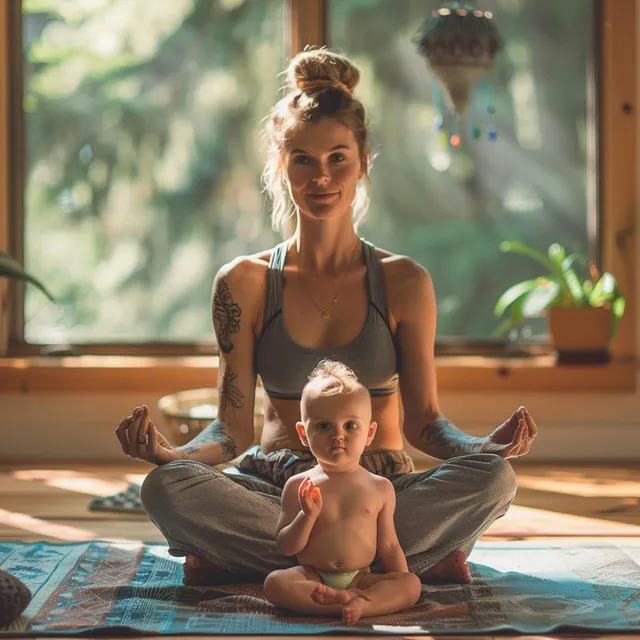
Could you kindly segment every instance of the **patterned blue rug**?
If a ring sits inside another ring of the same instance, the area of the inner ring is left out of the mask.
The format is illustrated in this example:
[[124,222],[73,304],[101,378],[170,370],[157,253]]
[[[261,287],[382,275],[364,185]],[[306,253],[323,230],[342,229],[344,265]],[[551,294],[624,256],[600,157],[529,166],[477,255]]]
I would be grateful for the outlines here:
[[203,588],[187,588],[181,585],[182,560],[169,556],[165,545],[128,542],[91,542],[79,544],[0,542],[0,567],[21,579],[32,591],[34,598],[22,617],[0,636],[173,634],[306,634],[339,633],[419,635],[518,633],[537,635],[555,632],[599,633],[640,632],[640,539],[574,543],[540,542],[479,542],[471,557],[474,585],[424,586],[421,599],[412,609],[397,614],[363,620],[357,627],[344,627],[337,619],[292,617],[280,612],[262,598],[261,585],[237,585]]

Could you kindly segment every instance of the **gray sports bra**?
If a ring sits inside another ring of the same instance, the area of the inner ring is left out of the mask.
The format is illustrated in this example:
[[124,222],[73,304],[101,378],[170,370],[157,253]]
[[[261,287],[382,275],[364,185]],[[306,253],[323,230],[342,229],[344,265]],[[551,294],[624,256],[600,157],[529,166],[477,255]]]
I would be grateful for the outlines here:
[[398,356],[395,341],[388,322],[388,309],[382,265],[373,245],[362,238],[362,249],[367,271],[367,280],[370,304],[365,324],[359,335],[345,346],[334,349],[315,349],[302,346],[292,340],[285,326],[282,308],[283,275],[289,240],[276,246],[271,256],[267,278],[266,305],[262,332],[256,344],[254,355],[254,365],[268,396],[281,399],[300,399],[302,390],[315,366],[324,358],[334,359],[351,367],[373,397],[390,395],[398,390]]

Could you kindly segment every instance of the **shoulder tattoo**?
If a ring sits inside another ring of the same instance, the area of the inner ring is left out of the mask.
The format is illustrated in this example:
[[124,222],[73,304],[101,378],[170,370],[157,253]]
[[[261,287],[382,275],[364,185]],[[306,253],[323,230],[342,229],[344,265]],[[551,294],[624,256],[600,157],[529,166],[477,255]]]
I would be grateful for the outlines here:
[[213,298],[213,316],[214,326],[218,340],[219,347],[223,353],[228,353],[232,351],[233,347],[231,340],[232,334],[237,332],[240,327],[241,311],[240,305],[234,302],[229,286],[224,278],[220,278],[216,287]]

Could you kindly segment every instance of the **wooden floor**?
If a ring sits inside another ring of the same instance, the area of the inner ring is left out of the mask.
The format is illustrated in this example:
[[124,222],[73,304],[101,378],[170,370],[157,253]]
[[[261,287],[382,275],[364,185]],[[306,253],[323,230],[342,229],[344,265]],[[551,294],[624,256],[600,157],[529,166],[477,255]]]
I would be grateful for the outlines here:
[[[87,504],[91,497],[109,495],[122,489],[132,480],[140,480],[149,468],[139,463],[124,463],[120,465],[99,466],[73,464],[0,466],[0,540],[21,540],[80,541],[105,538],[131,540],[162,541],[162,537],[146,517],[88,512]],[[598,537],[632,537],[640,539],[640,466],[620,465],[611,466],[561,465],[531,465],[514,461],[519,487],[515,503],[505,517],[497,521],[482,539],[506,539]],[[640,638],[625,634],[625,638]],[[301,640],[303,636],[291,636]]]

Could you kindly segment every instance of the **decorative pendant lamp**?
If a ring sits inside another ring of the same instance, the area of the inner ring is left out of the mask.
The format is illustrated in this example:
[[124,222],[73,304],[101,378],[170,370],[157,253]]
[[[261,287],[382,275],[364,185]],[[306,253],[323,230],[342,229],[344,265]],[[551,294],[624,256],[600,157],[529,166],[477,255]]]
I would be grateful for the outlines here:
[[[461,145],[460,119],[469,109],[470,104],[477,102],[476,93],[484,94],[479,100],[485,102],[484,110],[492,117],[495,112],[492,87],[485,77],[487,73],[493,66],[495,58],[502,45],[501,39],[490,12],[480,10],[455,2],[432,12],[431,16],[424,22],[415,38],[420,53],[425,56],[434,76],[434,101],[439,113],[435,125],[441,130],[444,143],[456,147]],[[483,135],[479,122],[472,126],[470,133],[476,140]],[[498,132],[493,124],[486,129],[486,135],[489,140],[495,140]],[[451,120],[451,135],[447,132],[446,119]],[[477,111],[477,105],[473,105],[473,112]]]

